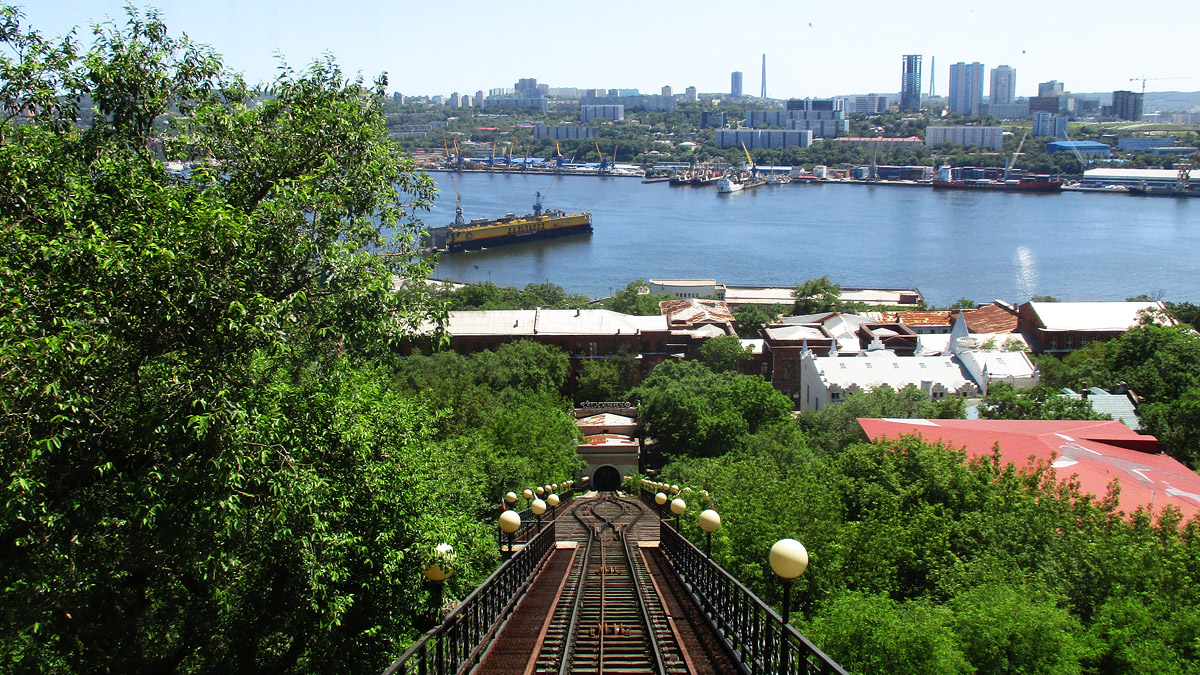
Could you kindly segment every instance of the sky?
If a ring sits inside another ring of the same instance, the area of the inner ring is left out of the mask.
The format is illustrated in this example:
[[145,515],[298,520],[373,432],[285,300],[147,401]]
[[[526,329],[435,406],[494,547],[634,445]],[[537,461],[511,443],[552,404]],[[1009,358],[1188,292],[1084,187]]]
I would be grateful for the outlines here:
[[[532,77],[552,87],[632,88],[655,94],[668,84],[679,94],[689,85],[704,93],[729,92],[731,70],[744,72],[744,94],[759,94],[763,56],[767,57],[767,96],[779,98],[898,92],[903,54],[923,54],[923,92],[928,92],[933,58],[936,94],[946,93],[950,63],[979,61],[988,70],[1003,63],[1016,69],[1017,96],[1036,96],[1038,82],[1060,80],[1072,92],[1140,91],[1145,76],[1147,91],[1200,91],[1195,29],[1200,23],[1200,2],[1181,1],[1156,6],[1127,1],[949,4],[865,0],[844,3],[777,0],[772,2],[688,0],[671,2],[616,0],[580,2],[401,0],[156,0],[169,31],[215,47],[229,67],[256,83],[275,79],[280,56],[297,69],[329,52],[347,73],[371,78],[387,70],[390,90],[412,95],[463,93],[513,86],[519,78]],[[47,36],[61,36],[78,25],[80,38],[90,37],[90,23],[107,20],[125,21],[124,2],[117,0],[2,0],[23,6],[28,25]]]

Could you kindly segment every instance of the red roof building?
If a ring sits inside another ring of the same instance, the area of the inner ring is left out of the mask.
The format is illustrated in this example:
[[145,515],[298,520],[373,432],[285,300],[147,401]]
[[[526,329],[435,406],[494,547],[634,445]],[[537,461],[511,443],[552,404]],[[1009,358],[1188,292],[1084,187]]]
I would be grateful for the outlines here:
[[1112,479],[1119,479],[1121,490],[1119,508],[1129,514],[1142,505],[1157,515],[1168,504],[1177,506],[1187,519],[1200,512],[1200,476],[1176,460],[1158,451],[1157,440],[1152,436],[1137,434],[1118,421],[861,419],[857,421],[870,440],[897,439],[903,435],[920,435],[927,441],[965,449],[970,458],[989,455],[998,443],[1003,462],[1011,462],[1019,467],[1030,466],[1035,459],[1053,466],[1061,480],[1076,475],[1084,491],[1103,498]]

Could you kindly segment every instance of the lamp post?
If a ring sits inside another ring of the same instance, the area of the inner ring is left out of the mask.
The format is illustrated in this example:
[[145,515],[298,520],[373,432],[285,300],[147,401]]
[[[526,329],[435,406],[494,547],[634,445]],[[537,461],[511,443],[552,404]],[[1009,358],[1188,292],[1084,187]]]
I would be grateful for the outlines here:
[[777,541],[770,549],[769,560],[772,569],[784,582],[784,607],[783,618],[784,624],[788,624],[790,617],[790,587],[793,580],[805,572],[809,561],[807,551],[801,543],[793,539],[788,538]]
[[554,519],[555,507],[559,506],[560,500],[559,496],[555,493],[553,493],[548,496],[546,501],[549,507],[550,511],[550,519],[553,520]]
[[440,622],[443,599],[443,582],[453,574],[452,565],[455,559],[453,547],[447,543],[442,543],[435,547],[433,553],[422,572],[430,585],[434,600],[432,617],[430,622],[431,626]]
[[667,496],[661,491],[655,494],[655,503],[658,505],[660,518],[661,519],[663,512],[663,508],[667,501]]
[[507,551],[501,550],[506,555],[501,556],[506,560],[512,558],[514,543],[514,535],[520,527],[521,521],[519,513],[514,510],[505,510],[501,515],[499,519],[499,527],[507,536],[508,542]]
[[702,531],[706,532],[706,557],[711,558],[711,534],[721,527],[721,520],[719,514],[714,510],[710,509],[706,509],[699,515],[699,525]]
[[670,509],[675,516],[675,521],[676,531],[681,533],[681,515],[686,511],[687,505],[685,501],[681,498],[676,498],[671,502]]
[[537,523],[538,531],[541,532],[541,515],[546,512],[547,507],[546,502],[539,498],[533,501],[530,508],[537,518]]
[[517,494],[511,491],[505,494],[504,499],[510,509],[515,504],[518,498]]

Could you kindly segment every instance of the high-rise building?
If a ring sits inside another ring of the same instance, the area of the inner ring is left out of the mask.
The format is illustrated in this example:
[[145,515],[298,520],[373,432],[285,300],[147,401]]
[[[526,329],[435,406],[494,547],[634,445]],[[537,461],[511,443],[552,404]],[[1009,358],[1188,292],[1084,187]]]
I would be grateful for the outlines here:
[[1052,80],[1044,83],[1039,83],[1038,88],[1038,97],[1059,97],[1064,95],[1064,85],[1058,81]]
[[1120,91],[1114,91],[1112,95],[1112,106],[1113,114],[1120,119],[1132,121],[1141,121],[1143,114],[1143,94],[1131,91],[1122,90]]
[[901,112],[915,111],[921,108],[921,87],[922,75],[921,71],[922,55],[903,55],[903,64],[900,108]]
[[693,86],[690,86],[685,89],[685,100],[689,102],[694,102],[698,101],[698,93],[697,88]]
[[673,88],[669,85],[664,85],[661,90],[661,95],[669,97],[673,95]]
[[983,64],[976,62],[969,64],[959,62],[950,66],[949,102],[949,109],[951,113],[956,113],[963,116],[980,116],[982,111],[983,75]]
[[453,92],[450,97],[447,104],[449,108],[450,107],[455,108],[460,107],[460,97],[457,92]]
[[1045,112],[1037,112],[1032,115],[1033,121],[1033,127],[1032,131],[1034,137],[1052,137],[1062,139],[1068,139],[1068,130],[1069,116],[1053,114]]
[[989,105],[1009,105],[1015,103],[1015,82],[1016,70],[1004,64],[990,70],[990,82]]
[[482,90],[477,90],[473,98],[474,107],[483,108],[484,93]]
[[742,76],[743,75],[741,71],[735,71],[731,73],[731,96],[737,97],[743,95]]
[[536,97],[539,95],[538,88],[538,83],[536,78],[521,78],[514,86],[516,92],[529,97]]

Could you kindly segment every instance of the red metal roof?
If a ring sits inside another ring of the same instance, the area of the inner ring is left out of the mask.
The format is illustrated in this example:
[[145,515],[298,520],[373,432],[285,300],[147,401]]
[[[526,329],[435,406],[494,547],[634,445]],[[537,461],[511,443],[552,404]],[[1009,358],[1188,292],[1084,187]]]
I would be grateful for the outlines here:
[[897,439],[902,435],[919,434],[928,441],[939,441],[954,447],[963,447],[971,458],[989,454],[998,442],[1003,461],[1026,467],[1035,459],[1051,463],[1060,479],[1077,476],[1084,491],[1103,498],[1111,479],[1118,478],[1121,488],[1119,508],[1130,514],[1139,506],[1148,505],[1157,514],[1167,503],[1177,506],[1187,519],[1200,512],[1200,476],[1176,460],[1158,451],[1154,436],[1137,434],[1118,421],[1056,421],[877,419],[861,419],[857,420],[869,439]]
[[965,313],[968,331],[972,333],[986,334],[1009,333],[1016,331],[1018,327],[1018,318],[1015,313],[993,303]]
[[886,311],[881,313],[884,322],[895,323],[903,323],[907,325],[951,325],[953,312],[948,310],[936,311]]

